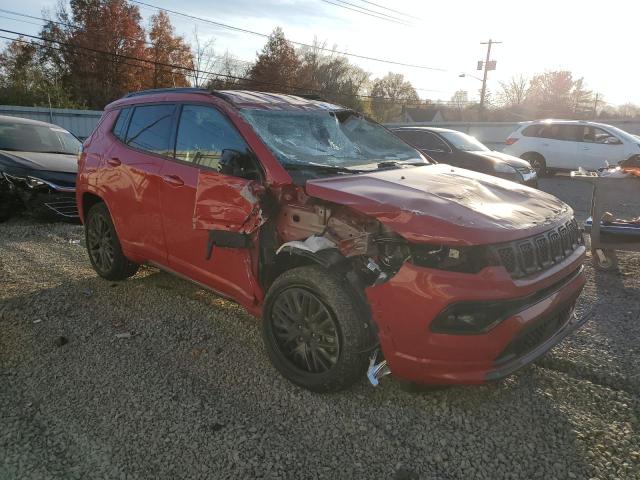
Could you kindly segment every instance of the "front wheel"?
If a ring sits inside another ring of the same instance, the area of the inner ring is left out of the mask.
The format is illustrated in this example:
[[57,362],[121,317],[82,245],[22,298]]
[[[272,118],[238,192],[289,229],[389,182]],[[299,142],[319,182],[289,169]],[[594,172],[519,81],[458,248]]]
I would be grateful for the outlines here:
[[123,280],[134,275],[140,266],[127,259],[124,255],[107,207],[104,203],[97,203],[90,208],[85,219],[85,240],[90,261],[95,271],[102,277],[108,280]]
[[268,291],[265,301],[263,320],[263,337],[266,349],[272,363],[283,376],[297,385],[316,392],[325,392],[342,390],[357,381],[359,377],[364,378],[368,363],[368,350],[371,346],[373,333],[367,320],[357,305],[354,295],[341,279],[318,266],[306,266],[290,270],[278,277]]

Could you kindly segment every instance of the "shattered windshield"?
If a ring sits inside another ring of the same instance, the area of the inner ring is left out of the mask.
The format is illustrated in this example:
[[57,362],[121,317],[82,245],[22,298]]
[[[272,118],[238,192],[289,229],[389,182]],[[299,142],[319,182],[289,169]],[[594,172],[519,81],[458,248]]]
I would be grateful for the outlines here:
[[315,111],[311,112],[273,111],[248,109],[241,112],[244,117],[285,167],[323,166],[329,168],[340,168],[343,172],[367,165],[372,165],[408,162],[425,162],[420,153],[389,132],[381,126],[369,121],[350,111]]

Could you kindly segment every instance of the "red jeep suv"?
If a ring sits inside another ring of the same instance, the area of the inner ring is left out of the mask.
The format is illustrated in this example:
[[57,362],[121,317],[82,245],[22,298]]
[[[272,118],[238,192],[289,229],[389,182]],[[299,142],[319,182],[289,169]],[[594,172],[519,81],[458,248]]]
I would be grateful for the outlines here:
[[501,378],[545,353],[584,322],[572,313],[585,281],[582,269],[585,250],[572,210],[553,196],[509,181],[442,164],[434,164],[388,130],[345,107],[290,95],[243,91],[209,91],[201,89],[166,89],[134,93],[107,106],[99,125],[83,145],[77,180],[77,204],[85,229],[89,259],[99,276],[118,281],[134,275],[140,264],[151,264],[179,275],[235,301],[262,320],[264,344],[274,366],[290,381],[314,391],[339,390],[366,374],[374,385],[387,373],[413,382],[441,384],[478,383]]

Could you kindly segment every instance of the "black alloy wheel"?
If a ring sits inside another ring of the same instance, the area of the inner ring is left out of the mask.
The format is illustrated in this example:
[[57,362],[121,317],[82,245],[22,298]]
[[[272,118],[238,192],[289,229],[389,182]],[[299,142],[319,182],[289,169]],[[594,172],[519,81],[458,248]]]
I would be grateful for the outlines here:
[[305,288],[297,287],[291,287],[281,292],[274,303],[271,318],[273,333],[281,354],[295,366],[308,373],[315,374],[327,372],[335,366],[340,355],[340,342],[337,323],[327,306],[313,293]]
[[109,225],[103,215],[92,215],[87,226],[87,248],[93,262],[101,271],[108,272],[113,268],[114,260],[114,251],[112,233]]

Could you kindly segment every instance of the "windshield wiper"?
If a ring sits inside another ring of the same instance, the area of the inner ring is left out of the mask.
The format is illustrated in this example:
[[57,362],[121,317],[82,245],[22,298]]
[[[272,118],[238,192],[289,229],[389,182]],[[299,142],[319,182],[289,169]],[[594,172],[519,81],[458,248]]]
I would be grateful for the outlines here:
[[405,161],[388,160],[382,161],[377,163],[378,169],[391,168],[406,166],[417,166],[430,165],[430,163],[419,161]]
[[313,163],[290,163],[284,163],[283,165],[286,169],[299,170],[309,170],[322,171],[330,173],[348,173],[352,174],[357,173],[362,173],[366,170],[354,169],[340,166],[328,165]]
[[57,154],[74,155],[74,154],[69,152],[50,150],[52,151],[39,151],[35,153]]

